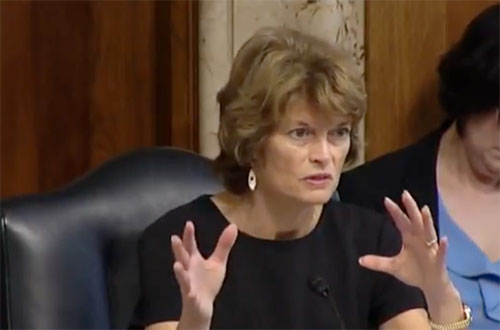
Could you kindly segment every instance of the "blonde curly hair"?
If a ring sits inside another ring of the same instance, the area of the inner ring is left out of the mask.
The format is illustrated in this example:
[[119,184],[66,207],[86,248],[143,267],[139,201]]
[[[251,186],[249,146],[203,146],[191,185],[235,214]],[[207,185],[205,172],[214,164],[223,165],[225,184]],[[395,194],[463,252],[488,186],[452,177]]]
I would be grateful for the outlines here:
[[257,157],[262,144],[277,126],[283,116],[288,100],[294,95],[299,95],[304,97],[323,111],[350,116],[353,120],[353,128],[351,132],[351,147],[346,159],[346,165],[355,161],[361,143],[356,129],[365,112],[365,91],[363,78],[351,57],[346,53],[323,40],[286,27],[272,27],[259,30],[240,48],[232,64],[229,80],[216,96],[220,107],[220,125],[218,135],[221,151],[214,163],[216,173],[220,175],[226,189],[237,194],[248,192],[247,179],[251,161]]

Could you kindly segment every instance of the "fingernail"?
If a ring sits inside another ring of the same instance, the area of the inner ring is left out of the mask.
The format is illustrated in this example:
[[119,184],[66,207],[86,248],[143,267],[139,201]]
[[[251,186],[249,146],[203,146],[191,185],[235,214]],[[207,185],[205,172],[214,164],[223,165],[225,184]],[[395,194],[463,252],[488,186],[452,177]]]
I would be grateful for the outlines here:
[[364,261],[364,258],[362,257],[361,256],[358,260],[359,264],[362,265],[363,265]]

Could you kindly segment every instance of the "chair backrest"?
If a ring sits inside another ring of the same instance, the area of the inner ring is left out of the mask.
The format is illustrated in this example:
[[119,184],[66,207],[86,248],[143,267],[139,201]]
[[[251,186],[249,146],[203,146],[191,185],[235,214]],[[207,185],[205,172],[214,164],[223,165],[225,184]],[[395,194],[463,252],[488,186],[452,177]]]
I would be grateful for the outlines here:
[[12,198],[1,202],[1,225],[2,289],[1,294],[2,328],[43,328],[48,329],[125,328],[131,323],[139,295],[137,241],[143,229],[166,212],[205,193],[214,193],[221,189],[211,170],[211,161],[191,152],[169,148],[152,148],[140,150],[117,157],[73,183],[56,192]]

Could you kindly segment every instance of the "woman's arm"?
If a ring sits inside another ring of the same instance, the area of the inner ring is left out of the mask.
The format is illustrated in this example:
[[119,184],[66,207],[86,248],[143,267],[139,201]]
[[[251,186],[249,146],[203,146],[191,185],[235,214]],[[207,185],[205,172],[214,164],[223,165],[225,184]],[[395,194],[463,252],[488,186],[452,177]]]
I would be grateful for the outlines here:
[[[386,197],[385,205],[401,235],[403,243],[400,253],[393,257],[367,256],[360,258],[360,264],[370,269],[387,273],[395,277],[410,286],[418,287],[423,293],[427,303],[429,316],[423,317],[429,328],[429,318],[435,323],[445,325],[465,320],[464,310],[460,296],[448,276],[445,263],[445,259],[448,243],[446,238],[438,240],[433,224],[431,213],[428,207],[419,208],[409,193],[405,191],[402,196],[402,200],[405,207],[406,213],[401,210],[397,204]],[[413,327],[412,323],[406,323],[409,317],[422,318],[403,312],[387,322],[397,322],[405,327]]]
[[[431,329],[429,318],[435,323],[440,324],[451,324],[465,319],[465,315],[459,294],[453,286],[450,286],[436,291],[437,294],[426,298],[429,314],[423,309],[414,309],[401,313],[390,319],[381,325],[380,329],[384,330],[393,329],[422,329],[424,330]],[[445,290],[451,290],[447,294]]]
[[160,322],[147,326],[145,330],[180,330],[187,329],[191,330],[196,329],[209,329],[211,321],[211,314],[209,317],[201,318],[197,317],[198,312],[187,312],[183,306],[182,314],[179,321],[174,321]]
[[187,315],[183,309],[183,314],[179,321],[171,321],[161,322],[155,323],[146,327],[146,330],[180,330],[187,329],[191,330],[196,329],[210,329],[211,317],[207,318],[204,320],[198,320],[192,315]]
[[[387,321],[380,326],[380,329],[384,330],[393,329],[432,329],[432,328],[429,322],[429,316],[436,324],[451,324],[465,319],[466,316],[462,306],[461,300],[459,294],[453,286],[448,286],[443,289],[437,290],[435,295],[426,298],[429,314],[423,309],[414,309],[401,313]],[[451,291],[446,294],[445,290]]]
[[175,330],[190,329],[188,330],[195,329],[210,329],[210,324],[211,318],[206,319],[205,321],[201,320],[196,320],[185,315],[181,317],[180,321],[174,321],[160,322],[147,326],[145,330]]
[[178,329],[178,326],[179,322],[177,321],[170,321],[166,322],[161,322],[150,325],[145,328],[145,330],[174,330]]
[[171,236],[171,244],[175,261],[172,267],[181,292],[182,306],[181,315],[179,321],[158,322],[148,326],[148,330],[186,329],[195,330],[209,329],[213,312],[213,303],[222,285],[226,272],[226,267],[229,254],[237,238],[237,229],[235,225],[230,225],[223,231],[211,256],[206,259],[199,252],[195,237],[195,229],[193,223],[188,221],[185,226],[182,239],[176,235]]

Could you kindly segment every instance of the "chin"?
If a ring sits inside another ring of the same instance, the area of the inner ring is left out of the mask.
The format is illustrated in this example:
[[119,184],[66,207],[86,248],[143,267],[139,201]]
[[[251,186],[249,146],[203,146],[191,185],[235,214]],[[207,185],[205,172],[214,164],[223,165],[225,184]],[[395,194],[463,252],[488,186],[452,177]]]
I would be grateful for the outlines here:
[[296,199],[303,203],[310,204],[324,204],[328,202],[334,193],[328,189],[324,189],[326,190],[321,190],[307,191],[302,193],[298,196],[296,196]]

